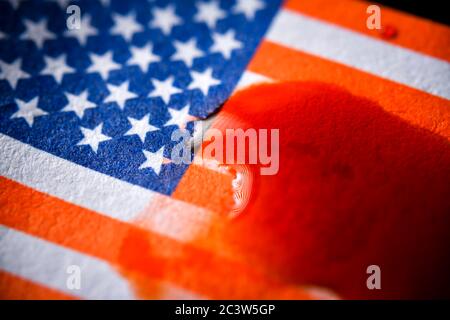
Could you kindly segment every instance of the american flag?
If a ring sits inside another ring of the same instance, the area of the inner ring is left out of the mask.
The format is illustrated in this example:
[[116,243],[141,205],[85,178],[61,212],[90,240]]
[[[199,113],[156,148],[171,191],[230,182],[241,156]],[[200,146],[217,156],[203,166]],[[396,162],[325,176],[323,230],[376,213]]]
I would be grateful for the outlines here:
[[[384,110],[414,125],[450,139],[450,27],[383,7],[383,23],[395,25],[398,36],[390,38],[365,27],[367,3],[362,1],[330,1],[214,0],[127,0],[10,0],[0,2],[0,274],[0,298],[92,299],[187,298],[317,298],[333,296],[324,290],[286,287],[284,282],[260,272],[241,261],[237,261],[207,241],[193,245],[193,238],[211,231],[218,214],[225,210],[221,199],[232,179],[226,174],[193,164],[173,164],[170,158],[175,142],[171,140],[172,131],[181,128],[194,132],[196,124],[217,111],[235,91],[255,83],[298,80],[315,81],[338,85],[359,96],[367,97],[379,103]],[[70,266],[80,266],[81,286],[74,289],[69,286]],[[68,28],[74,10],[80,8],[80,26]],[[199,181],[199,172],[208,178]]]

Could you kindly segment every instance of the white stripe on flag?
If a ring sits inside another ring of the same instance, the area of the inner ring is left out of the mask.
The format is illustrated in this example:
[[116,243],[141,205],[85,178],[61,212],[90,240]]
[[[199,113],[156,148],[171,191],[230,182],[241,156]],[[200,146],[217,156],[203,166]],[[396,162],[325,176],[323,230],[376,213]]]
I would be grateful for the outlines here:
[[[78,297],[88,299],[131,299],[135,298],[128,284],[110,265],[103,261],[74,251],[1,225],[0,226],[0,269],[42,285]],[[67,285],[69,274],[66,269],[72,265],[79,266],[81,271],[80,289],[69,289]]]
[[0,153],[2,157],[0,164],[0,175],[42,192],[79,206],[89,209],[108,217],[141,226],[143,228],[179,241],[186,242],[190,241],[201,233],[206,232],[214,214],[207,210],[193,205],[131,184],[70,162],[7,136],[0,134]]
[[277,15],[266,37],[269,41],[346,65],[444,98],[450,99],[450,64],[445,61],[375,39],[302,14],[283,9]]
[[[0,224],[0,270],[7,272],[46,287],[83,299],[134,299],[138,298],[134,293],[127,280],[122,277],[110,264],[99,259],[92,257],[10,228]],[[206,298],[190,291],[166,282],[157,281],[158,289],[154,296],[160,299],[204,299]],[[69,266],[80,266],[80,289],[69,289],[67,282],[70,275],[67,271]]]
[[5,135],[0,134],[0,153],[2,157],[0,164],[0,175],[4,176],[38,190],[55,196],[64,200],[123,221],[128,221],[132,219],[148,205],[155,193],[148,190],[94,171],[35,148]]

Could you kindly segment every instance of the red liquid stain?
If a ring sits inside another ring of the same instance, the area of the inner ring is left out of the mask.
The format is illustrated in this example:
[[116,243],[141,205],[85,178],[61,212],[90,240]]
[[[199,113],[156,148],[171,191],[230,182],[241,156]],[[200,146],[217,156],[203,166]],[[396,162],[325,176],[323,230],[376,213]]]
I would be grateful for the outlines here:
[[381,37],[388,40],[396,38],[398,35],[398,30],[395,26],[389,25],[385,25],[380,31]]
[[[221,112],[238,120],[221,122],[217,127],[223,130],[229,128],[280,129],[280,167],[277,175],[261,177],[258,165],[249,165],[253,178],[249,202],[234,220],[225,218],[222,225],[209,241],[229,254],[227,259],[220,257],[220,252],[204,250],[143,231],[132,231],[125,239],[118,260],[127,276],[137,273],[143,276],[131,279],[143,297],[162,295],[157,286],[145,281],[142,277],[163,280],[208,297],[221,299],[264,298],[309,298],[318,296],[302,289],[310,285],[328,288],[344,298],[397,298],[450,298],[450,253],[448,249],[450,241],[450,146],[447,140],[410,124],[386,112],[374,102],[351,94],[337,87],[319,83],[292,82],[254,86],[237,93],[226,104]],[[381,290],[368,290],[366,268],[373,263],[381,267]]]
[[[225,104],[223,112],[240,119],[238,127],[261,129],[280,128],[280,170],[275,176],[259,176],[257,166],[253,166],[256,186],[247,208],[224,229],[223,240],[249,264],[264,268],[268,274],[275,274],[295,285],[311,284],[330,288],[345,298],[450,298],[450,231],[450,147],[448,141],[427,131],[417,128],[386,112],[374,102],[351,94],[337,87],[318,83],[292,82],[254,86],[238,93]],[[381,290],[368,290],[366,268],[373,263],[381,268]],[[219,129],[233,128],[233,122]]]
[[[212,252],[207,252],[188,244],[183,244],[173,240],[158,236],[153,237],[145,230],[132,229],[124,239],[118,259],[119,271],[130,281],[139,297],[145,299],[156,299],[167,298],[167,284],[174,285],[186,292],[191,292],[198,296],[216,299],[288,299],[334,298],[334,296],[325,291],[316,291],[312,289],[286,285],[285,283],[270,279],[249,267],[238,262],[226,259]],[[187,298],[182,294],[179,298]]]

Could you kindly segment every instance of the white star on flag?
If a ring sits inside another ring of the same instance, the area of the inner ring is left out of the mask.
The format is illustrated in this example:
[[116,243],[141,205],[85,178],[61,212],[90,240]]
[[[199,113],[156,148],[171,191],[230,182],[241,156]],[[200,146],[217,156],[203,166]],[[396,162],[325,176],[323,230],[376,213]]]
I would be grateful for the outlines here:
[[140,32],[144,30],[142,26],[136,21],[136,15],[134,14],[124,15],[114,14],[113,17],[115,25],[113,27],[110,34],[116,35],[120,35],[127,41],[131,41],[135,33]]
[[88,37],[97,35],[98,33],[97,29],[92,26],[91,23],[91,18],[89,15],[85,15],[85,16],[81,18],[80,24],[80,28],[78,29],[66,30],[64,34],[65,36],[69,37],[73,37],[77,39],[79,41],[80,45],[85,46],[87,42]]
[[22,71],[21,67],[22,63],[22,61],[20,58],[9,64],[0,60],[0,79],[4,79],[8,81],[12,88],[15,89],[17,85],[19,79],[29,78],[30,76],[29,74],[23,71]]
[[197,118],[189,114],[189,110],[190,106],[188,105],[186,106],[180,110],[175,109],[171,108],[167,108],[171,116],[171,119],[164,124],[164,126],[177,125],[180,129],[184,129],[186,127],[186,123],[191,121],[195,121]]
[[38,49],[42,49],[44,42],[47,40],[55,39],[56,35],[48,30],[47,25],[47,21],[44,19],[38,22],[33,22],[35,21],[25,19],[24,22],[26,30],[20,37],[20,39],[25,40],[30,40],[34,42]]
[[153,53],[153,48],[152,44],[147,44],[147,45],[141,48],[137,47],[131,47],[131,52],[132,56],[130,60],[128,61],[128,65],[136,65],[140,67],[140,69],[144,72],[148,72],[149,66],[152,63],[161,61],[161,58]]
[[216,27],[217,21],[226,17],[226,12],[220,8],[219,3],[215,1],[208,2],[198,2],[198,11],[194,17],[194,20],[198,22],[204,22],[211,29]]
[[237,3],[233,7],[232,12],[237,14],[241,13],[245,15],[246,19],[249,20],[254,19],[256,12],[257,11],[263,9],[265,6],[264,2],[260,0],[237,0]]
[[208,94],[210,87],[218,85],[221,83],[219,79],[213,77],[212,74],[213,71],[212,68],[207,68],[204,72],[200,72],[192,71],[191,74],[193,80],[188,87],[189,90],[199,89],[205,96]]
[[102,128],[103,124],[101,122],[98,126],[93,129],[83,128],[85,127],[80,127],[80,131],[81,130],[84,137],[81,141],[77,143],[77,146],[87,145],[91,147],[92,150],[96,153],[97,153],[98,149],[100,143],[106,141],[113,139],[103,134],[102,133]]
[[162,81],[155,79],[152,80],[152,83],[155,88],[149,95],[149,97],[161,97],[161,99],[166,103],[164,104],[168,104],[172,95],[183,92],[182,91],[182,90],[178,88],[173,86],[174,78],[173,76],[169,76],[167,79]]
[[210,50],[212,53],[217,52],[221,53],[225,59],[230,59],[233,50],[239,49],[243,47],[243,44],[235,38],[235,33],[232,29],[223,34],[215,33],[212,35],[214,43]]
[[134,118],[128,117],[129,122],[130,122],[132,127],[124,134],[127,135],[138,135],[143,144],[144,144],[147,133],[159,130],[158,128],[153,126],[149,123],[150,121],[150,115],[145,115],[144,117],[139,120]]
[[84,116],[84,112],[88,109],[97,107],[96,106],[96,104],[88,100],[88,90],[86,90],[77,95],[76,95],[69,93],[65,93],[68,103],[61,111],[64,112],[74,112],[80,119]]
[[8,36],[6,34],[0,31],[0,39],[4,39]]
[[53,76],[57,83],[61,83],[61,82],[65,73],[72,73],[76,71],[76,70],[68,66],[66,62],[66,54],[62,54],[58,57],[54,58],[47,56],[44,57],[45,63],[46,63],[46,67],[41,71],[41,75],[48,75]]
[[192,67],[194,58],[198,58],[203,56],[203,52],[197,48],[195,43],[195,39],[190,39],[184,43],[176,40],[174,41],[174,45],[176,49],[176,53],[172,56],[172,60],[175,61],[181,60],[185,63],[188,68]]
[[23,118],[31,128],[35,120],[33,119],[36,117],[45,115],[49,114],[47,112],[37,107],[38,103],[38,97],[36,97],[31,100],[27,102],[17,99],[15,101],[18,106],[19,110],[14,113],[11,117],[11,119],[16,118]]
[[182,23],[182,21],[180,17],[176,15],[175,11],[175,7],[173,5],[169,5],[165,8],[156,8],[152,11],[153,15],[153,19],[150,23],[150,27],[154,28],[158,28],[162,30],[163,34],[168,35],[171,31],[173,27]]
[[123,110],[125,106],[125,102],[130,99],[132,99],[138,97],[138,95],[134,93],[129,91],[129,81],[124,81],[121,85],[115,86],[117,85],[107,84],[108,91],[111,93],[106,98],[104,102],[105,103],[112,102],[116,102],[120,108],[122,110]]
[[87,72],[93,73],[98,72],[105,81],[108,77],[110,71],[120,69],[121,65],[113,61],[112,52],[109,51],[102,55],[92,54],[91,53],[90,57],[92,61],[92,65],[87,69]]
[[164,161],[164,155],[163,157],[164,150],[164,146],[157,151],[155,152],[146,151],[148,150],[143,150],[144,155],[146,158],[145,162],[140,165],[139,169],[143,169],[150,168],[158,175],[160,174],[161,168]]

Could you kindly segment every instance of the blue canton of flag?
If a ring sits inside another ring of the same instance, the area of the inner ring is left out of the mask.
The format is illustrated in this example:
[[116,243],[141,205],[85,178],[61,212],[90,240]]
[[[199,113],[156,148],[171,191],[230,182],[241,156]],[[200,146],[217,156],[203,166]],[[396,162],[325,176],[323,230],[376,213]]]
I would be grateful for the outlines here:
[[[171,141],[171,133],[178,128],[193,130],[193,120],[206,117],[217,108],[229,97],[279,6],[281,1],[257,0],[211,1],[81,0],[25,1],[0,1],[0,132],[42,150],[89,168],[143,187],[166,194],[171,194],[188,166],[170,163],[171,151],[176,142]],[[77,5],[82,13],[78,29],[70,29],[66,26],[69,15],[65,9],[71,5]]]

